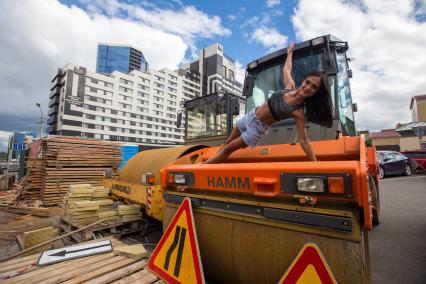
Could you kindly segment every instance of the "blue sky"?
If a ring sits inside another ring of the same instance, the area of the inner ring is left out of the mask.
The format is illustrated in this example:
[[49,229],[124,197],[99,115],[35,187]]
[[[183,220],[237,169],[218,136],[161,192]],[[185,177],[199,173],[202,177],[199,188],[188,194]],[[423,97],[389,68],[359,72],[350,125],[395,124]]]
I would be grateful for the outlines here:
[[7,137],[11,131],[38,131],[39,110],[34,103],[40,103],[46,114],[50,82],[57,69],[68,63],[84,66],[91,70],[95,70],[96,46],[99,42],[129,44],[141,49],[153,69],[176,68],[199,54],[200,49],[216,42],[223,45],[225,53],[236,61],[238,81],[243,81],[245,64],[284,46],[293,41],[298,42],[326,34],[333,34],[349,43],[348,55],[356,60],[350,63],[353,74],[351,81],[352,96],[359,109],[355,116],[357,130],[374,130],[394,128],[397,123],[411,122],[409,106],[412,96],[426,94],[426,81],[424,77],[426,62],[426,0],[257,0],[235,1],[224,0],[206,1],[181,0],[159,1],[101,0],[22,0],[18,1],[0,1],[0,150],[4,148]]

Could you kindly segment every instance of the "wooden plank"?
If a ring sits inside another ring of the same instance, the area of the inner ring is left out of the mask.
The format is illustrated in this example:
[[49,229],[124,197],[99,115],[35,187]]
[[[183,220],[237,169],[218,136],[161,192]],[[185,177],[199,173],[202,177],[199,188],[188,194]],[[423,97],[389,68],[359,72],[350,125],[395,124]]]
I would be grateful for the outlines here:
[[136,261],[135,260],[129,259],[125,259],[117,262],[113,264],[96,270],[88,273],[86,273],[77,277],[64,282],[62,283],[70,284],[75,283],[79,283],[93,279],[116,270],[127,266],[132,264]]
[[104,259],[112,258],[113,254],[111,253],[105,254],[93,256],[86,260],[84,259],[75,259],[54,264],[47,266],[36,266],[37,269],[28,273],[23,274],[7,280],[4,282],[5,284],[20,283],[26,283],[24,284],[33,283],[43,283],[42,279],[43,280],[49,277],[57,275],[65,270],[66,271],[75,266],[77,266],[82,262],[95,263]]
[[136,280],[144,277],[148,275],[150,272],[145,269],[144,269],[123,278],[115,281],[110,284],[131,284],[135,282]]
[[25,283],[27,284],[40,283],[47,284],[60,283],[71,279],[86,273],[100,269],[100,268],[112,265],[117,262],[126,258],[119,256],[112,257],[112,255],[108,253],[108,258],[101,260],[92,261],[76,265],[72,267],[67,267],[55,272],[55,275],[48,275],[48,277],[44,277],[41,279],[39,279],[35,282]]
[[138,279],[133,283],[137,284],[150,284],[154,282],[159,279],[155,274],[151,273],[142,278]]
[[133,244],[135,245],[130,245],[122,246],[114,248],[114,254],[119,255],[134,259],[141,259],[147,257],[149,253],[144,247],[142,244]]
[[101,276],[86,282],[86,284],[105,284],[129,275],[138,271],[146,267],[147,262],[146,260],[142,260],[128,266],[121,268]]

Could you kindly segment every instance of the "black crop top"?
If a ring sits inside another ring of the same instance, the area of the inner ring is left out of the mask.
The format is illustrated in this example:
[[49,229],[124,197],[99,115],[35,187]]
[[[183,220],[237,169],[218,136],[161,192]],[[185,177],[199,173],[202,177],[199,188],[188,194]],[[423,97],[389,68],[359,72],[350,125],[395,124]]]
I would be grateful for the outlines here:
[[268,105],[271,113],[274,118],[278,121],[288,118],[292,112],[298,109],[303,107],[303,104],[294,106],[291,106],[286,103],[283,97],[283,95],[287,92],[295,90],[293,89],[286,89],[284,90],[278,91],[273,94],[268,100]]

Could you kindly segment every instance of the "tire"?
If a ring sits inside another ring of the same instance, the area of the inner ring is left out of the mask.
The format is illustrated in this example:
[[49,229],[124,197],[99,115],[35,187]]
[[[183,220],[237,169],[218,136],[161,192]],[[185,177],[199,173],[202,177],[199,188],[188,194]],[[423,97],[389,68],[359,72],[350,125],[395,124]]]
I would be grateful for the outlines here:
[[413,173],[412,172],[410,165],[405,165],[404,174],[404,175],[409,176]]
[[384,167],[379,166],[378,173],[379,178],[382,179],[385,177],[385,172],[383,168]]
[[377,225],[381,223],[380,203],[379,191],[376,185],[374,179],[370,174],[369,177],[369,187],[371,195],[372,203],[372,215],[373,213],[372,221],[373,225]]

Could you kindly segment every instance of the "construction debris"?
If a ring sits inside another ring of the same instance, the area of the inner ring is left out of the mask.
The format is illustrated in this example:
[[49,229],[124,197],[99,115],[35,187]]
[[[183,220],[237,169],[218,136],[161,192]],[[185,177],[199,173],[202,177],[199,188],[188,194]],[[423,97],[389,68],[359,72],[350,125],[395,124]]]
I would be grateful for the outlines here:
[[[164,282],[148,270],[146,264],[146,259],[135,259],[125,256],[115,254],[115,252],[89,256],[82,259],[75,259],[49,265],[45,266],[37,266],[36,264],[40,254],[38,254],[11,260],[1,263],[0,268],[0,280],[4,283],[22,283],[26,284],[37,283],[60,283],[64,282],[69,283],[151,283],[159,284]],[[114,238],[101,238],[84,244],[106,240],[110,240],[113,248],[126,246],[125,244]]]
[[8,212],[13,213],[22,214],[27,215],[28,214],[40,217],[49,217],[50,215],[49,209],[47,208],[34,207],[18,206],[8,206],[7,209]]
[[[41,229],[25,232],[18,234],[17,237],[19,243],[23,251],[24,250],[30,248],[37,245],[54,238],[57,234],[57,230],[52,227],[47,227]],[[33,250],[23,254],[24,255],[30,255],[35,253],[44,251],[45,250],[52,249],[52,243],[48,243]]]

